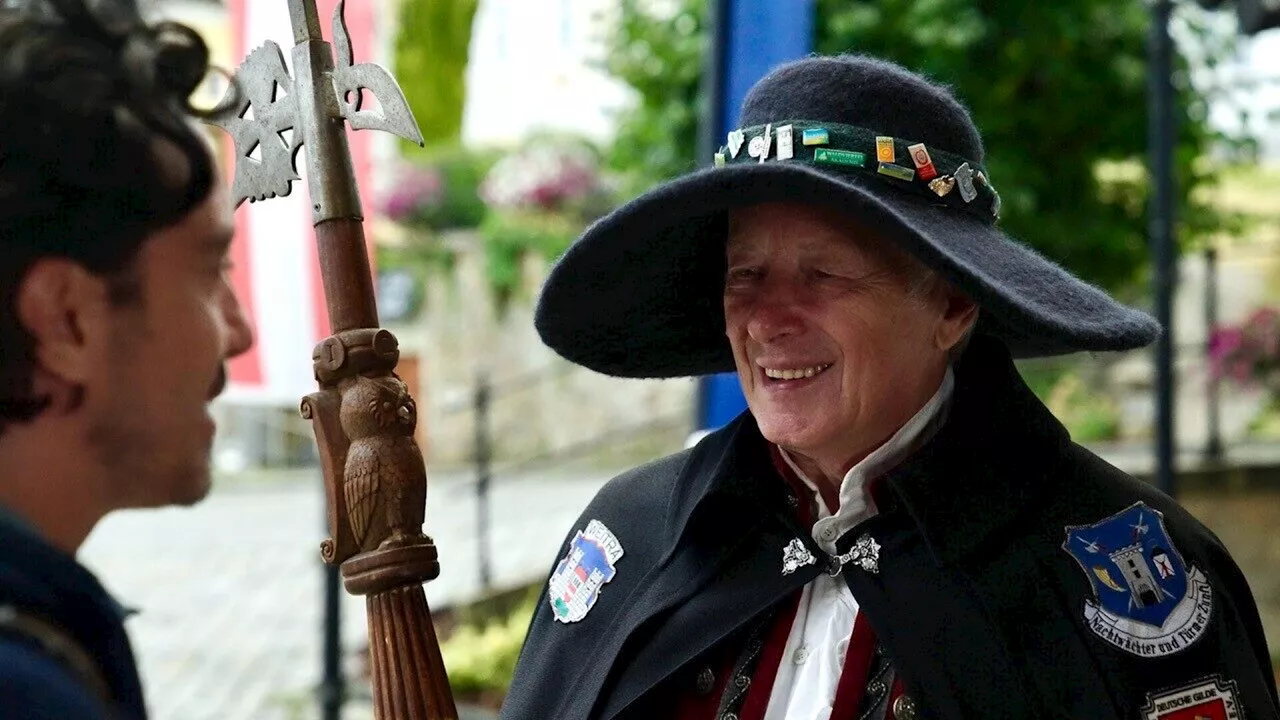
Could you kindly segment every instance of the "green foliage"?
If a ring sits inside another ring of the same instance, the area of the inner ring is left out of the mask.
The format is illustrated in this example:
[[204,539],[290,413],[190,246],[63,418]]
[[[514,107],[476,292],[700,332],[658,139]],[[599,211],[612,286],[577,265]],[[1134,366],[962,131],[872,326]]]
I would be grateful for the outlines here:
[[428,233],[410,233],[406,241],[400,245],[380,244],[376,245],[376,263],[380,271],[399,270],[409,272],[423,285],[431,280],[434,274],[451,275],[456,264],[456,252],[447,246],[439,235]]
[[[861,52],[893,60],[951,86],[971,109],[989,150],[986,166],[1003,199],[1003,228],[1089,280],[1116,291],[1140,279],[1147,264],[1146,220],[1149,190],[1144,168],[1147,149],[1146,42],[1149,18],[1145,3],[1115,3],[1104,0],[1061,0],[1057,2],[1004,2],[1000,0],[817,0],[815,48],[822,53]],[[655,12],[650,3],[622,2],[620,20],[611,40],[606,69],[636,90],[639,104],[623,116],[611,163],[641,180],[640,187],[693,169],[704,41],[705,0],[674,0],[675,14]],[[1179,56],[1177,83],[1178,141],[1176,163],[1181,201],[1177,215],[1184,247],[1232,224],[1233,218],[1190,198],[1216,180],[1212,165],[1203,161],[1212,149],[1249,150],[1251,139],[1216,137],[1207,124],[1207,97],[1187,83],[1187,61]],[[1178,19],[1201,56],[1201,63],[1210,66],[1230,53],[1234,40],[1185,6]]]
[[464,625],[458,628],[451,637],[441,644],[441,651],[452,689],[460,696],[481,696],[493,693],[505,693],[510,684],[518,657],[532,617],[535,604],[543,594],[540,586],[526,601],[505,617],[480,625]]
[[428,225],[435,229],[454,229],[479,227],[487,213],[487,207],[480,195],[480,187],[497,158],[494,153],[476,151],[462,147],[455,146],[435,152],[429,163],[440,172],[443,182],[442,201],[430,218]]
[[1019,374],[1028,387],[1042,402],[1046,401],[1063,376],[1072,371],[1071,360],[1059,357],[1027,359],[1021,360],[1016,363]]
[[1067,428],[1073,440],[1083,443],[1116,440],[1120,434],[1120,415],[1115,403],[1108,395],[1091,390],[1075,372],[1065,373],[1049,393],[1046,404],[1053,413]]
[[463,113],[466,96],[465,77],[474,18],[479,0],[400,0],[399,30],[395,41],[394,72],[429,146],[454,144],[460,139]]
[[495,212],[489,215],[481,226],[480,231],[485,250],[486,268],[489,284],[499,315],[505,312],[521,285],[523,260],[530,252],[548,260],[554,260],[567,249],[582,229],[581,225],[564,213],[526,211],[522,212]]
[[1280,439],[1280,409],[1274,399],[1269,399],[1260,406],[1256,414],[1251,418],[1246,426],[1246,434],[1250,439],[1274,442]]
[[707,0],[674,0],[665,11],[644,0],[622,0],[617,24],[609,37],[609,51],[603,66],[608,72],[628,85],[637,93],[637,104],[620,115],[614,144],[609,155],[610,167],[623,172],[632,193],[665,179],[690,171],[699,165],[696,152],[698,122],[705,105],[699,86],[707,42],[705,27]]

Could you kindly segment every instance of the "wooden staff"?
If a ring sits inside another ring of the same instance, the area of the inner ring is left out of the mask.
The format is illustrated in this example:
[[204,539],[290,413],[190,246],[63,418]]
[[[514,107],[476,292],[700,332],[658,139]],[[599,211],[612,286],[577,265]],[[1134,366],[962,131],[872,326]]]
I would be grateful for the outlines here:
[[[363,215],[344,126],[388,131],[420,144],[423,139],[398,84],[385,69],[371,63],[354,64],[340,0],[332,22],[333,45],[323,40],[315,0],[287,0],[295,39],[291,77],[279,45],[269,41],[249,54],[236,73],[222,112],[209,121],[231,134],[238,152],[233,188],[236,204],[287,195],[298,178],[292,162],[300,146],[307,147],[307,174],[324,292],[333,333],[312,352],[318,391],[301,400],[301,414],[313,423],[325,483],[330,537],[321,544],[323,561],[340,566],[347,591],[367,598],[375,716],[380,720],[456,720],[457,714],[422,585],[440,574],[433,540],[423,534],[427,483],[424,461],[415,439],[416,405],[394,370],[399,359],[398,342],[391,332],[379,328],[372,277],[362,223]],[[382,110],[361,109],[362,88],[378,97]],[[291,145],[284,140],[284,130],[293,130]],[[247,157],[258,150],[261,161]]]

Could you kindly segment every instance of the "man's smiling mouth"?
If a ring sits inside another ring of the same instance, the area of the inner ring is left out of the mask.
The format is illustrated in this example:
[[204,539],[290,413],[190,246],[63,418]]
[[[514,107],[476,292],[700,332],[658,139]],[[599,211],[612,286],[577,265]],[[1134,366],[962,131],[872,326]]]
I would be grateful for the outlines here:
[[778,380],[793,380],[811,378],[823,372],[833,366],[832,362],[805,367],[789,368],[763,368],[764,374],[771,379]]

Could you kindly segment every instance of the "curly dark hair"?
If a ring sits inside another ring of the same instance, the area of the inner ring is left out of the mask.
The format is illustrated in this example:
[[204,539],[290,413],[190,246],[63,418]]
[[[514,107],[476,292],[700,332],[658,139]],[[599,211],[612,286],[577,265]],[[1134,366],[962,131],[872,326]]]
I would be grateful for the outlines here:
[[[155,231],[178,221],[208,196],[214,181],[213,157],[191,118],[205,115],[191,106],[190,98],[209,70],[209,50],[193,29],[174,22],[147,24],[129,0],[101,0],[90,7],[82,0],[5,0],[0,11],[0,434],[9,423],[29,421],[47,407],[49,398],[37,396],[32,388],[34,341],[16,317],[15,299],[22,277],[39,258],[67,257],[111,282],[113,302],[128,303],[138,294],[131,271],[144,240]],[[165,173],[156,151],[158,140],[178,148],[189,169],[181,184]]]

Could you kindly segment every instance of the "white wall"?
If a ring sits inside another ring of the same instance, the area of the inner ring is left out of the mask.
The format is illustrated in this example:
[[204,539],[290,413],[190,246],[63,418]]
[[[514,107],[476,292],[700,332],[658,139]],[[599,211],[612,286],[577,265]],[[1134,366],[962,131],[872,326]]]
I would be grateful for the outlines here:
[[610,0],[481,0],[473,28],[470,63],[467,74],[468,99],[463,122],[463,140],[477,144],[513,144],[534,130],[547,129],[575,131],[601,141],[611,136],[614,128],[609,112],[627,102],[629,90],[591,66],[602,58],[605,23],[615,3]]

